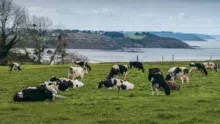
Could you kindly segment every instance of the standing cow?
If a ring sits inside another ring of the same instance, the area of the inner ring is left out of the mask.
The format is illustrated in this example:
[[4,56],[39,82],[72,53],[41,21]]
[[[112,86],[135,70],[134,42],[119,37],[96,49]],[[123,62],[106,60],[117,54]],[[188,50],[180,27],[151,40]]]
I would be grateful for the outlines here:
[[78,67],[87,68],[90,72],[92,70],[91,67],[87,61],[74,61],[74,64],[78,66]]
[[111,70],[107,78],[108,79],[110,79],[114,77],[115,76],[119,76],[117,75],[122,74],[124,77],[124,81],[127,77],[128,67],[127,65],[116,65],[112,66]]
[[20,64],[19,64],[15,62],[10,62],[8,63],[10,70],[9,69],[10,73],[11,73],[13,69],[16,70],[17,70],[21,73],[22,70],[21,69]]
[[174,80],[181,80],[182,82],[182,88],[184,84],[184,81],[186,81],[189,86],[189,75],[188,77],[189,72],[187,68],[185,67],[172,67],[168,72],[166,77],[165,80],[168,81],[173,81],[174,83]]
[[212,62],[205,62],[203,63],[202,63],[206,69],[210,69],[212,72],[214,70],[217,74],[219,65]]
[[204,73],[207,77],[208,75],[208,73],[204,65],[205,64],[197,63],[190,63],[189,66],[190,66],[190,70],[189,73],[190,73],[195,70],[201,71],[203,75]]
[[72,65],[69,69],[68,74],[68,79],[74,79],[79,77],[79,79],[80,77],[82,82],[84,75],[88,74],[88,73],[87,69],[80,67],[72,67]]
[[158,96],[159,94],[159,90],[161,86],[164,90],[166,95],[170,95],[170,89],[165,80],[164,79],[163,75],[159,68],[150,68],[149,71],[148,80],[151,81],[151,85],[152,95],[156,94],[154,93],[156,90],[157,94]]
[[136,68],[140,71],[141,69],[144,74],[145,70],[142,63],[140,62],[129,62],[130,68],[131,70],[132,68],[132,67]]

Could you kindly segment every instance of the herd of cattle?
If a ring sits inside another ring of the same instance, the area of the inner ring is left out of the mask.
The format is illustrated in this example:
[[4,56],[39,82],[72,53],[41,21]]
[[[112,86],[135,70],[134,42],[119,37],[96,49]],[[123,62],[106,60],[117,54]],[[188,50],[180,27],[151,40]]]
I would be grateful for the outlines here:
[[[81,62],[75,62],[75,67],[71,66],[68,71],[68,78],[60,78],[52,77],[50,80],[43,83],[36,87],[29,87],[24,89],[20,92],[14,95],[14,101],[36,101],[53,100],[56,98],[65,98],[64,96],[58,95],[58,91],[66,91],[70,88],[75,88],[84,86],[85,85],[81,82],[86,74],[87,75],[92,69],[88,62],[79,61]],[[170,95],[170,90],[178,90],[183,87],[185,82],[189,85],[189,73],[195,70],[201,71],[202,74],[207,76],[208,74],[207,68],[208,69],[218,72],[218,64],[211,62],[206,62],[204,63],[189,63],[190,69],[189,71],[187,67],[173,67],[169,69],[165,78],[164,78],[163,74],[159,68],[150,68],[149,70],[148,79],[151,83],[152,96],[153,94],[159,95],[159,91],[162,90],[164,91],[166,95]],[[117,64],[112,67],[108,76],[105,81],[100,81],[97,88],[107,87],[105,88],[112,89],[133,90],[135,85],[131,83],[126,80],[128,74],[128,70],[133,68],[137,68],[140,72],[140,69],[144,74],[145,70],[143,64],[140,62],[130,62],[129,65],[121,65]],[[10,70],[10,74],[13,69],[21,72],[20,64],[16,63],[9,63]],[[182,84],[181,86],[176,83],[175,84],[175,80],[181,80]],[[123,75],[124,79],[118,79],[117,76],[119,75]],[[75,79],[80,77],[81,81]]]

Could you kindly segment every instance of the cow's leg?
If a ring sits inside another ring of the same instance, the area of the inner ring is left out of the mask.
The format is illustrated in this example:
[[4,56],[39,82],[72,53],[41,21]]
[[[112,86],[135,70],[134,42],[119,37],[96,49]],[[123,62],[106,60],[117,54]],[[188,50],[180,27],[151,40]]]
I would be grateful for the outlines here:
[[186,80],[187,84],[188,87],[189,85],[189,77],[187,75],[186,79],[187,78]]
[[159,96],[159,89],[157,88],[155,88],[157,96],[158,94]]
[[13,67],[14,66],[10,66],[10,70],[9,70],[11,74]]
[[154,87],[152,83],[151,87],[152,93],[150,94],[154,95],[155,94],[154,90],[155,92]]
[[182,83],[182,88],[184,85],[184,79],[181,75],[180,79]]

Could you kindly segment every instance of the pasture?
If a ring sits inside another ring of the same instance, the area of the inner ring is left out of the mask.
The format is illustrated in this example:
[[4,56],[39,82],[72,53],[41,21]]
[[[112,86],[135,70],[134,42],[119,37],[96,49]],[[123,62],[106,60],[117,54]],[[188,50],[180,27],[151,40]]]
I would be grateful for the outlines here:
[[[97,89],[97,85],[101,80],[105,80],[111,68],[115,63],[91,64],[92,68],[92,72],[88,75],[85,76],[83,82],[86,86],[76,89],[71,89],[65,92],[60,92],[60,95],[66,96],[66,99],[56,99],[52,102],[44,101],[46,102],[13,102],[12,99],[14,94],[29,86],[36,86],[41,83],[50,79],[51,76],[63,77],[67,77],[69,65],[56,65],[52,66],[40,65],[22,65],[23,72],[21,74],[14,71],[10,75],[8,71],[10,69],[5,66],[0,66],[0,124],[58,124],[62,123],[71,124],[89,124],[93,123],[97,124],[124,123],[131,124],[135,123],[144,124],[156,124],[171,123],[178,124],[197,123],[201,124],[206,123],[220,123],[220,73],[211,72],[208,70],[209,74],[208,77],[202,76],[200,72],[192,72],[193,76],[190,76],[190,86],[181,88],[180,91],[172,91],[170,96],[166,96],[162,90],[159,96],[151,96],[150,82],[147,79],[149,68],[157,67],[160,68],[164,76],[167,73],[168,69],[174,66],[184,66],[189,67],[189,62],[177,62],[173,63],[169,62],[163,63],[143,63],[146,70],[145,74],[134,69],[130,70],[128,76],[127,80],[135,85],[135,89],[132,91],[112,90],[108,90],[105,88]],[[180,84],[180,80],[176,82]]]

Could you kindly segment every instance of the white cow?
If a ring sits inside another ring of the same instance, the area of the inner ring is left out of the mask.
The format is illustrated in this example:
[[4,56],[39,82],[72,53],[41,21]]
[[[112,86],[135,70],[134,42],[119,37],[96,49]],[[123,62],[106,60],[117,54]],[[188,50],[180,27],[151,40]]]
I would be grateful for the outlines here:
[[72,65],[69,69],[68,74],[68,79],[82,78],[81,79],[82,82],[84,75],[88,74],[88,71],[85,69],[81,67],[72,67]]

